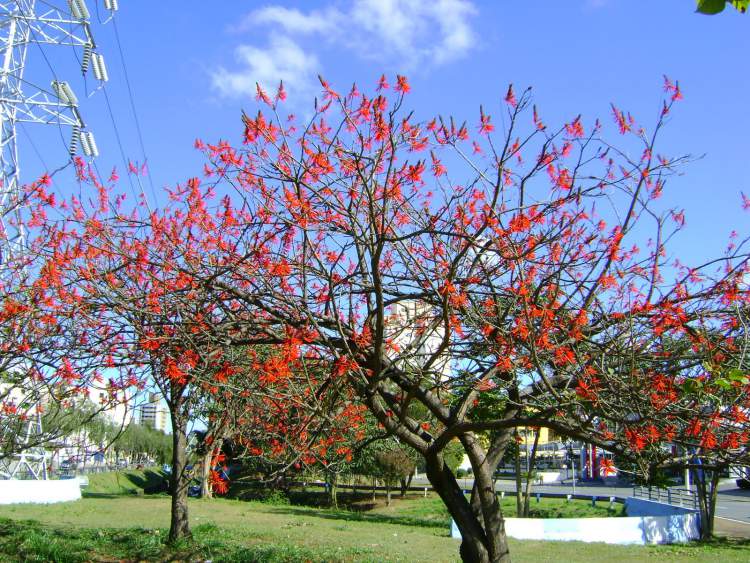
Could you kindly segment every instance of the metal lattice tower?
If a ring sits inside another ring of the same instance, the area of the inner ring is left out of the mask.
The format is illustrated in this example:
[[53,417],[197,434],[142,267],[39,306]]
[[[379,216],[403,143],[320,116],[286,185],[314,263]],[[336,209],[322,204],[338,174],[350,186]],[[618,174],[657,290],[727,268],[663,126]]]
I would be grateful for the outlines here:
[[[43,85],[32,83],[23,76],[27,61],[34,53],[29,52],[32,44],[62,46],[81,50],[81,71],[85,74],[91,67],[97,80],[103,82],[108,79],[103,57],[95,51],[96,47],[89,23],[90,13],[84,0],[69,0],[63,8],[52,2],[43,0],[0,0],[0,55],[2,62],[0,73],[0,183],[0,266],[24,247],[24,233],[20,218],[23,205],[19,179],[20,168],[16,128],[20,122],[53,125],[70,129],[69,152],[71,156],[77,152],[79,141],[85,155],[95,157],[98,152],[92,133],[87,130],[78,108],[78,99],[69,83],[58,78],[54,68],[50,67],[51,82]],[[111,10],[117,9],[116,0],[109,0],[104,4]]]
[[[80,68],[84,75],[91,69],[96,80],[103,84],[109,79],[102,55],[97,52],[90,25],[90,13],[85,0],[0,0],[0,278],[4,277],[6,265],[25,249],[25,235],[23,223],[24,200],[21,183],[17,126],[24,123],[49,125],[70,130],[67,160],[71,159],[78,151],[79,143],[85,156],[97,157],[98,150],[92,133],[87,130],[78,107],[78,99],[69,82],[62,79],[45,54],[44,47],[55,46],[79,51]],[[35,443],[34,437],[42,435],[41,416],[37,414],[30,417],[20,444],[20,452],[0,466],[0,479],[17,477],[22,473],[29,478],[47,479],[46,452],[42,446],[26,448],[22,445]],[[40,65],[47,64],[49,72],[49,82],[42,84],[32,82],[24,74],[29,59]],[[118,9],[117,0],[104,0],[105,8],[111,13]],[[43,60],[35,60],[40,53]]]
[[41,480],[46,480],[48,476],[47,464],[48,456],[45,448],[41,445],[30,445],[35,436],[42,434],[42,423],[41,416],[38,412],[28,420],[23,437],[20,444],[19,452],[5,459],[0,459],[0,479],[8,479],[27,478]]

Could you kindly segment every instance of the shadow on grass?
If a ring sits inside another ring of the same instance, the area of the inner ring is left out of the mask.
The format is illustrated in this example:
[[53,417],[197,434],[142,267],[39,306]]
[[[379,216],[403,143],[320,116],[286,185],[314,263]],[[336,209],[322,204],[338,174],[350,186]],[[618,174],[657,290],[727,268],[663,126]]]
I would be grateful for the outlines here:
[[348,561],[365,559],[376,561],[370,549],[357,547],[345,548],[309,548],[292,544],[263,543],[247,545],[239,538],[228,537],[226,531],[212,524],[198,525],[193,530],[193,538],[183,540],[171,545],[166,543],[167,530],[138,528],[117,529],[57,528],[31,520],[16,521],[0,517],[0,561],[53,561],[57,563],[85,563],[91,561],[204,561],[235,563],[245,562]]
[[368,513],[360,511],[347,511],[327,509],[307,509],[297,508],[293,506],[270,506],[269,511],[279,514],[285,514],[295,516],[304,516],[321,518],[335,520],[402,525],[444,529],[447,533],[450,524],[448,520],[422,518],[416,517]]
[[81,494],[83,498],[109,499],[114,499],[119,498],[123,496],[123,494],[119,493],[118,494],[114,493],[107,493],[89,492],[84,490]]
[[133,484],[137,487],[141,489],[147,494],[151,494],[160,492],[164,492],[168,490],[168,480],[165,474],[161,471],[150,469],[141,472],[129,472],[125,473],[125,477]]
[[655,546],[649,546],[649,548],[661,551],[672,551],[692,555],[703,550],[707,551],[715,549],[736,550],[741,550],[747,552],[750,557],[750,539],[719,537],[715,537],[710,540],[702,541],[698,541],[682,544],[661,545]]

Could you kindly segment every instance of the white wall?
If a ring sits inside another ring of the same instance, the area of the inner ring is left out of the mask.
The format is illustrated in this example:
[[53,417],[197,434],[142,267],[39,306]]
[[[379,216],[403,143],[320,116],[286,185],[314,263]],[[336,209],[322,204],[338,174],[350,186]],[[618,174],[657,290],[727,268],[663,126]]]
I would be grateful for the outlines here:
[[[517,539],[598,542],[612,544],[656,544],[683,543],[700,538],[699,514],[691,510],[645,501],[650,505],[661,505],[656,507],[644,505],[639,502],[631,503],[634,512],[644,512],[644,515],[632,515],[627,517],[538,519],[505,518],[505,528],[508,536]],[[451,536],[460,539],[460,533],[456,524],[452,521]],[[642,500],[627,498],[626,507],[631,500],[638,501]]]
[[81,498],[80,484],[77,478],[66,480],[0,480],[0,504],[33,503],[44,504],[77,500]]

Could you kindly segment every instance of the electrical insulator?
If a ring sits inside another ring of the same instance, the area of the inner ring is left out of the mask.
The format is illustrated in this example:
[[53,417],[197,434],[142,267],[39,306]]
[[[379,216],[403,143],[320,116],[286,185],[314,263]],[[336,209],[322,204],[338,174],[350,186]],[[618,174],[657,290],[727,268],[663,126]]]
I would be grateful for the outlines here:
[[81,130],[80,125],[74,125],[72,128],[71,140],[69,146],[69,153],[72,157],[76,154],[78,147],[79,139],[81,135]]
[[81,62],[81,70],[84,75],[87,71],[91,60],[92,52],[92,48],[91,44],[85,44],[84,47],[83,54]]
[[92,53],[92,61],[94,74],[97,80],[104,82],[108,81],[108,74],[104,63],[104,59],[102,55],[97,53]]
[[99,153],[94,137],[92,132],[86,131],[81,134],[82,147],[86,156],[94,157],[94,158],[98,157]]
[[91,148],[91,152],[92,152],[91,156],[96,157],[100,156],[99,155],[98,147],[97,147],[94,136],[92,132],[88,132],[89,142]]
[[84,0],[73,0],[73,2],[76,6],[80,15],[79,19],[86,20],[90,20],[90,13]]
[[59,87],[63,95],[63,102],[70,106],[77,106],[78,102],[77,98],[67,82],[60,82]]
[[117,0],[104,0],[104,4],[106,9],[112,11],[116,11],[119,9],[118,2]]
[[56,81],[52,81],[51,85],[53,90],[55,94],[62,103],[67,104],[67,100],[65,99],[64,98],[64,93],[62,90],[59,82],[55,80]]
[[77,5],[74,0],[68,0],[68,5],[71,13],[74,18],[79,20],[82,19],[82,15]]
[[91,148],[88,137],[88,132],[84,131],[79,134],[81,145],[84,155],[91,155]]

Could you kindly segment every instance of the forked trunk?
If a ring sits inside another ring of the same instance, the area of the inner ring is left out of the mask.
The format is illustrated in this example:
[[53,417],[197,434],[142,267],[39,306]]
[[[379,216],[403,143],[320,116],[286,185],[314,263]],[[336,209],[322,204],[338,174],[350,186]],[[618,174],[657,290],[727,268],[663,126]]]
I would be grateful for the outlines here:
[[434,489],[442,499],[462,535],[460,554],[463,561],[474,563],[509,563],[510,559],[503,519],[496,493],[492,488],[492,472],[484,471],[475,472],[475,479],[481,510],[481,517],[475,514],[470,503],[459,486],[454,475],[445,464],[441,454],[426,457],[427,476]]
[[411,473],[406,477],[402,477],[400,480],[400,486],[401,490],[400,491],[401,497],[405,496],[411,484],[413,476],[413,473]]
[[713,537],[715,509],[716,507],[720,469],[699,469],[695,471],[696,479],[695,478],[701,521],[701,540],[708,540]]

